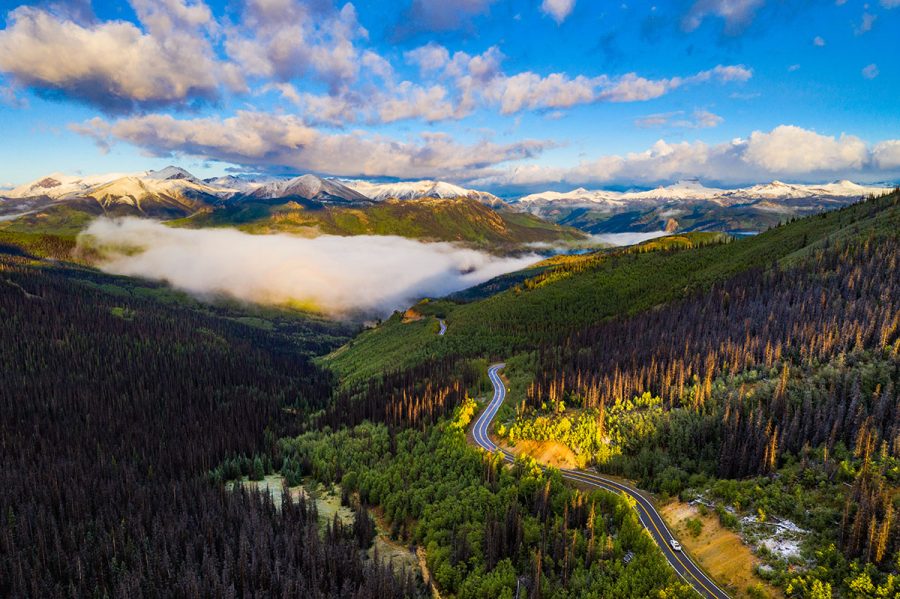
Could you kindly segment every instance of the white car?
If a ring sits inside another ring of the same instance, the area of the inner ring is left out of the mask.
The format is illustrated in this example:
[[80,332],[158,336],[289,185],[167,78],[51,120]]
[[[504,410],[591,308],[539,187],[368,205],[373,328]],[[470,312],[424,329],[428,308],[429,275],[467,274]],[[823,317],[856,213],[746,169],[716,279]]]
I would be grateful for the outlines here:
[[670,545],[674,551],[682,551],[682,547],[678,541],[673,538],[669,540]]

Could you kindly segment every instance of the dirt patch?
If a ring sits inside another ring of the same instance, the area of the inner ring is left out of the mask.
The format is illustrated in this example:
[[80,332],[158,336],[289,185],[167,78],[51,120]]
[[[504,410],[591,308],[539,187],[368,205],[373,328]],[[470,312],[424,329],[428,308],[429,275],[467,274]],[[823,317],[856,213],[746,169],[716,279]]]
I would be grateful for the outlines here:
[[579,468],[577,458],[573,451],[565,445],[557,441],[517,440],[514,446],[509,445],[505,439],[499,439],[492,435],[492,440],[498,445],[516,455],[526,455],[532,457],[540,463],[558,468],[565,468],[570,469]]
[[[739,536],[721,525],[715,515],[702,515],[696,506],[676,501],[673,501],[661,507],[660,512],[669,526],[675,531],[679,540],[691,556],[719,583],[728,587],[733,597],[751,597],[747,589],[754,587],[771,597],[783,597],[781,591],[764,581],[756,575],[755,568],[762,563],[741,540]],[[702,524],[699,536],[693,536],[688,523],[689,519]]]
[[[428,586],[432,581],[430,570],[428,569],[425,549],[421,547],[417,547],[416,551],[416,555],[423,577],[425,585]],[[431,585],[433,599],[441,599],[441,596],[435,584]]]
[[403,323],[408,323],[418,321],[423,319],[423,315],[413,308],[409,308],[403,313],[402,320]]

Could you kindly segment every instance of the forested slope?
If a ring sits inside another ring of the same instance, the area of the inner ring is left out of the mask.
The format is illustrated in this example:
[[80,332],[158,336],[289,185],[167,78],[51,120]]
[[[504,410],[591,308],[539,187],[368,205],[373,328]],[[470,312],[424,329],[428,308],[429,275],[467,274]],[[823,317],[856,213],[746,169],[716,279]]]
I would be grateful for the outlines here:
[[180,226],[200,227],[219,226],[237,227],[251,233],[266,233],[285,232],[302,234],[361,235],[393,235],[424,240],[458,242],[491,248],[520,245],[531,242],[546,242],[583,239],[584,234],[576,230],[544,221],[531,215],[506,210],[496,211],[474,199],[465,198],[443,199],[426,198],[409,200],[389,200],[361,206],[332,205],[311,200],[295,199],[260,200],[247,198],[214,211],[201,213],[174,223]]
[[306,356],[334,343],[328,335],[343,335],[340,328],[315,325],[281,334],[235,320],[227,309],[224,317],[128,291],[121,281],[5,254],[0,256],[0,555],[0,595],[44,597],[99,596],[257,596],[366,597],[407,596],[416,592],[412,581],[398,579],[390,569],[362,559],[354,533],[337,526],[321,537],[315,509],[302,504],[278,512],[269,500],[254,493],[232,493],[206,480],[205,473],[227,455],[261,453],[268,447],[266,429],[276,436],[294,430],[288,408],[311,411],[327,405],[332,377],[315,367]]
[[[766,577],[792,596],[894,596],[900,562],[900,430],[900,195],[896,192],[842,210],[789,223],[756,238],[671,251],[646,248],[563,259],[524,282],[518,289],[465,305],[434,304],[449,326],[446,337],[438,337],[430,325],[421,325],[406,354],[391,354],[391,336],[406,326],[398,319],[367,333],[331,357],[332,363],[352,364],[351,374],[367,356],[387,371],[363,384],[345,381],[343,414],[365,413],[392,426],[425,425],[463,399],[458,383],[478,390],[482,382],[468,373],[474,356],[494,359],[517,354],[509,366],[512,404],[501,413],[499,433],[511,439],[562,440],[603,472],[624,475],[657,492],[717,501],[723,524],[740,529],[739,518],[787,518],[804,528],[801,553],[789,559],[769,556]],[[378,355],[401,358],[394,371]],[[377,375],[373,367],[362,367],[366,377]],[[378,356],[366,350],[377,339]],[[440,393],[423,394],[423,385]]]

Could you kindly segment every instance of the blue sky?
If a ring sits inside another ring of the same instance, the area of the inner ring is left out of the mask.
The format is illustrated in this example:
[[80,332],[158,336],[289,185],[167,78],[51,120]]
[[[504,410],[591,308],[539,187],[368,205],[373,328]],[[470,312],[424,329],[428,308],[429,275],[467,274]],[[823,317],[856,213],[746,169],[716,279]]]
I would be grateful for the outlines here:
[[900,23],[900,0],[844,1],[689,0],[672,2],[604,2],[581,0],[418,0],[333,3],[328,0],[133,0],[129,2],[70,1],[24,4],[3,0],[0,12],[0,126],[5,142],[0,153],[0,184],[24,182],[51,172],[84,173],[143,170],[177,163],[204,177],[229,172],[316,173],[339,176],[397,179],[438,178],[509,193],[544,188],[653,186],[688,176],[727,186],[777,179],[804,182],[849,178],[862,182],[900,179],[900,60],[894,39]]

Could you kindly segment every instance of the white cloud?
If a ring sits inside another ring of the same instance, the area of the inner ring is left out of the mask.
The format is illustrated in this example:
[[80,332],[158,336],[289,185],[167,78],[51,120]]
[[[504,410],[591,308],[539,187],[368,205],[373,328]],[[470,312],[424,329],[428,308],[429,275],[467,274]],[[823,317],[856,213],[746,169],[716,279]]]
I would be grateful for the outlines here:
[[459,117],[458,113],[452,102],[448,98],[448,92],[442,85],[435,85],[425,88],[406,81],[396,87],[389,96],[377,102],[378,122],[388,123],[406,119],[417,118],[430,122],[434,122]]
[[709,128],[716,127],[724,121],[722,117],[706,110],[695,110],[693,114],[693,120],[689,121],[694,128]]
[[632,184],[656,184],[688,177],[699,177],[705,180],[737,184],[782,178],[816,180],[864,175],[868,178],[897,176],[900,165],[900,141],[888,140],[870,148],[859,138],[851,135],[828,136],[794,126],[782,125],[768,132],[754,131],[748,138],[712,145],[701,142],[671,143],[661,140],[643,152],[604,156],[569,167],[551,167],[529,164],[509,168],[470,182],[474,186],[499,186],[508,185],[531,186],[554,183],[566,183],[574,185]]
[[405,58],[409,63],[417,65],[424,72],[438,71],[444,68],[450,62],[450,54],[446,47],[440,45],[432,42],[404,53]]
[[642,128],[672,127],[675,128],[709,128],[716,127],[724,121],[722,117],[706,110],[700,109],[696,109],[690,116],[686,116],[684,111],[677,111],[666,113],[660,113],[648,115],[637,119],[634,122],[637,127]]
[[125,111],[140,106],[177,105],[199,98],[210,99],[216,97],[223,82],[237,89],[244,84],[232,65],[223,64],[216,59],[208,40],[200,30],[209,26],[210,15],[207,7],[201,3],[189,5],[173,0],[157,6],[143,0],[135,4],[139,16],[144,20],[148,33],[129,22],[113,21],[84,25],[60,18],[41,9],[25,6],[8,13],[6,29],[0,30],[0,71],[7,73],[20,85],[67,96],[96,105],[108,111]]
[[527,109],[567,108],[575,105],[596,102],[637,102],[655,99],[683,86],[714,80],[724,83],[747,81],[752,75],[752,71],[741,65],[718,66],[688,77],[678,77],[650,80],[632,72],[615,78],[604,75],[593,77],[578,76],[573,78],[561,73],[541,76],[532,72],[525,72],[511,76],[499,75],[493,78],[484,89],[483,94],[488,103],[499,105],[502,114],[511,114]]
[[600,84],[597,79],[580,76],[572,78],[560,73],[556,73],[543,77],[530,71],[511,76],[495,78],[484,91],[484,96],[489,102],[499,105],[501,113],[508,115],[526,109],[563,108],[595,101],[597,97],[596,87]]
[[418,66],[422,74],[431,76],[427,83],[399,82],[389,86],[374,86],[363,93],[346,90],[326,97],[309,95],[283,94],[301,107],[308,122],[340,125],[339,119],[346,119],[343,124],[358,122],[373,124],[415,119],[431,122],[463,118],[479,107],[498,107],[501,114],[510,115],[527,110],[546,110],[554,112],[577,105],[598,102],[636,102],[654,99],[681,87],[713,81],[723,83],[744,82],[752,77],[752,71],[743,65],[720,65],[689,76],[652,80],[630,73],[617,77],[602,75],[591,77],[580,75],[572,77],[564,73],[539,74],[529,71],[507,76],[501,69],[502,52],[494,45],[480,54],[472,55],[462,51],[451,54],[445,47],[430,43],[403,54],[407,63]]
[[294,170],[318,172],[344,176],[385,176],[412,178],[475,176],[489,167],[505,162],[534,157],[553,144],[544,141],[524,140],[508,144],[499,144],[485,140],[469,145],[461,145],[445,134],[427,133],[406,141],[360,132],[329,134],[309,126],[298,117],[245,111],[226,119],[212,118],[177,119],[169,115],[148,115],[109,122],[96,118],[72,127],[74,131],[95,138],[102,146],[121,140],[160,156],[185,155],[266,169],[288,167]]
[[818,47],[824,47],[826,44],[825,39],[820,36],[816,36],[813,40],[813,45],[817,46]]
[[856,136],[842,135],[837,138],[823,135],[794,126],[780,126],[768,133],[752,132],[742,157],[746,163],[758,166],[767,171],[775,173],[804,173],[820,171],[837,171],[843,169],[855,170],[861,168],[868,159],[868,151],[865,143]]
[[876,64],[872,63],[863,68],[861,72],[863,77],[867,79],[872,79],[876,78],[879,74],[879,70]]
[[222,295],[253,303],[308,305],[335,317],[361,313],[385,315],[424,296],[441,296],[478,284],[498,275],[526,267],[540,259],[534,255],[512,258],[503,258],[445,243],[427,243],[391,236],[320,237],[308,239],[281,234],[269,235],[252,235],[229,229],[201,230],[171,228],[157,222],[134,218],[115,220],[102,218],[93,222],[79,239],[80,244],[104,247],[106,253],[100,267],[108,272],[165,281],[177,288],[205,298]]
[[[250,75],[287,81],[313,73],[335,89],[356,79],[364,58],[353,42],[368,36],[366,30],[359,25],[354,5],[347,3],[339,10],[333,10],[325,3],[311,3],[298,0],[249,0],[244,8],[240,25],[229,27],[226,31],[225,47],[228,55]],[[367,62],[383,73],[385,65],[368,56]]]
[[878,167],[884,169],[895,169],[900,168],[900,140],[888,140],[875,145],[873,149],[873,158]]
[[575,0],[542,0],[541,9],[544,13],[550,16],[559,24],[563,22],[571,13],[575,5]]
[[431,122],[462,118],[465,114],[450,97],[446,88],[439,84],[424,87],[409,81],[403,81],[386,90],[374,89],[367,94],[347,90],[338,94],[312,94],[298,91],[293,85],[285,83],[266,84],[261,91],[277,90],[283,98],[300,108],[304,124],[312,126],[344,127],[354,123],[381,124],[410,119],[416,119]]

